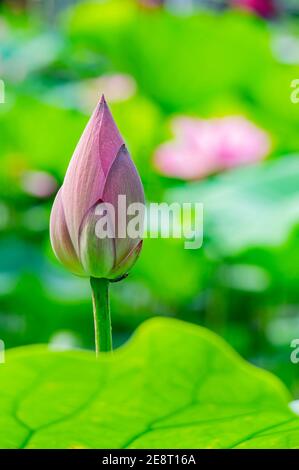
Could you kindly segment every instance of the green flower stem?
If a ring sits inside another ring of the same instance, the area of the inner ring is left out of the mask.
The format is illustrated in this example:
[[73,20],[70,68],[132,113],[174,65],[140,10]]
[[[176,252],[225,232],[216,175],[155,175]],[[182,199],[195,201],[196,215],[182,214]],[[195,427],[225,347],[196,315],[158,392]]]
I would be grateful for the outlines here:
[[92,294],[93,308],[94,320],[95,336],[96,356],[98,356],[100,352],[112,351],[112,342],[111,319],[109,301],[109,280],[102,278],[100,279],[92,277],[90,279]]

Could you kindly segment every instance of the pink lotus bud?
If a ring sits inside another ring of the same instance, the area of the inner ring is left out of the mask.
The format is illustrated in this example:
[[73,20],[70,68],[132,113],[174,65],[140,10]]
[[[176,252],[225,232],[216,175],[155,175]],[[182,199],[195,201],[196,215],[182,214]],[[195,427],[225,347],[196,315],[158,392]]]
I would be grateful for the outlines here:
[[[130,237],[125,230],[129,221],[127,213],[128,206],[133,203],[139,203],[144,204],[144,193],[140,178],[127,150],[103,96],[83,133],[68,167],[63,184],[57,195],[52,208],[50,224],[50,232],[52,247],[58,259],[70,270],[76,274],[87,277],[114,279],[127,273],[135,262],[140,252],[142,244],[140,236]],[[101,211],[101,207],[105,208],[107,203],[115,209],[115,219],[108,218],[111,230],[107,230],[110,235],[103,238],[98,236],[97,229],[99,214],[103,215],[105,211]],[[121,209],[126,211],[125,217],[118,219],[119,205],[119,196],[125,199],[125,206]],[[125,221],[125,227],[121,227],[123,233],[119,235],[119,220]]]

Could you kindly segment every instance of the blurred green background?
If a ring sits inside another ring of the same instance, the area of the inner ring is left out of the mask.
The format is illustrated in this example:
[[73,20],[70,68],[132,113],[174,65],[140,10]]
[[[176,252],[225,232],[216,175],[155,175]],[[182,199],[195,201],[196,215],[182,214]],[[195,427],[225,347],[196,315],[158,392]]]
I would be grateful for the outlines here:
[[[220,334],[246,359],[275,372],[299,398],[299,366],[290,363],[291,341],[299,336],[299,105],[291,100],[293,80],[299,79],[299,30],[297,2],[245,1],[149,1],[112,0],[108,1],[14,1],[0,2],[0,77],[5,86],[5,99],[0,108],[0,335],[8,347],[49,341],[53,347],[72,347],[93,348],[93,327],[89,283],[66,272],[53,255],[49,242],[48,225],[51,206],[76,144],[100,95],[104,93],[143,180],[148,201],[204,202],[204,244],[200,250],[185,250],[181,240],[146,239],[141,257],[126,281],[111,285],[111,293],[114,339],[115,345],[122,344],[144,319],[158,315],[176,317],[206,326]],[[179,159],[184,166],[202,164],[204,169],[190,178],[175,164]],[[191,138],[183,143],[175,121],[185,119]],[[229,118],[226,127],[220,124],[233,115],[250,124],[250,131],[241,131]],[[217,153],[219,159],[234,155],[232,164],[205,167]],[[259,156],[259,131],[267,144]],[[163,167],[157,155],[168,160]],[[207,148],[200,148],[203,137]],[[241,161],[244,153],[248,156],[245,163]]]

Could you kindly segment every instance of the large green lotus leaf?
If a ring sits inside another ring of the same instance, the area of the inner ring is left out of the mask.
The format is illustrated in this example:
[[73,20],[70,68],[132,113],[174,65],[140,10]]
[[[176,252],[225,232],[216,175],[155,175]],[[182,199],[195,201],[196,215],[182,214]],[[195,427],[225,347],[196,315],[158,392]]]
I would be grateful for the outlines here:
[[291,230],[299,222],[299,155],[294,155],[266,162],[249,167],[233,170],[203,182],[195,183],[169,191],[167,197],[168,201],[189,202],[199,202],[204,204],[204,238],[209,240],[223,254],[233,255],[241,251],[252,247],[279,246],[286,240]]
[[174,320],[160,318],[149,321],[143,324],[128,344],[112,354],[103,354],[97,362],[90,352],[53,352],[42,346],[37,346],[7,351],[5,364],[0,365],[1,388],[0,393],[0,448],[204,448],[299,447],[299,418],[288,408],[289,396],[284,387],[275,377],[244,362],[230,347],[214,334],[197,326]]

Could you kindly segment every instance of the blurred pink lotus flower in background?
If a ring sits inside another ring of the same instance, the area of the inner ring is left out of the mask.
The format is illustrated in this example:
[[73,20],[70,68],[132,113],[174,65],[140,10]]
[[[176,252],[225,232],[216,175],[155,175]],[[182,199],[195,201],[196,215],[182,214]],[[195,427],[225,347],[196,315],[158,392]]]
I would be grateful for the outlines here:
[[234,167],[256,162],[266,157],[270,150],[270,140],[267,134],[245,118],[241,116],[230,116],[226,117],[204,120],[195,118],[181,117],[174,119],[172,127],[174,135],[174,140],[161,145],[156,151],[154,158],[155,167],[163,174],[172,177],[189,180],[202,178],[210,174]]
[[268,18],[270,18],[276,15],[278,11],[277,10],[276,4],[275,0],[231,0],[231,5],[243,9],[247,10],[252,11],[263,17]]
[[46,198],[50,196],[54,193],[57,188],[57,182],[53,176],[49,173],[42,171],[27,171],[22,175],[21,184],[22,188],[26,193],[39,198]]
[[76,89],[80,107],[82,110],[89,113],[93,110],[95,101],[98,94],[98,90],[101,90],[103,94],[110,103],[126,101],[133,97],[135,95],[137,86],[133,77],[126,74],[114,73],[116,74],[107,74],[100,77],[78,82]]

